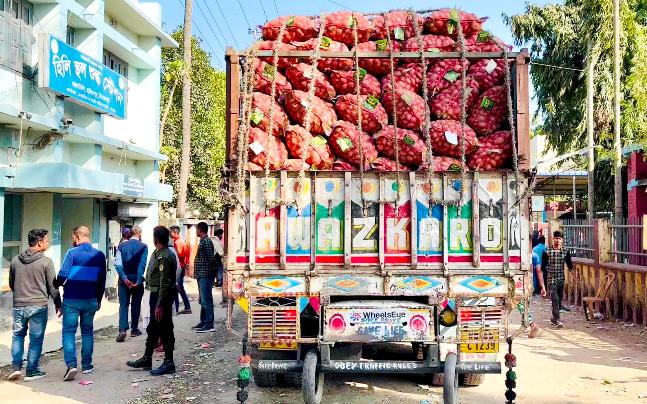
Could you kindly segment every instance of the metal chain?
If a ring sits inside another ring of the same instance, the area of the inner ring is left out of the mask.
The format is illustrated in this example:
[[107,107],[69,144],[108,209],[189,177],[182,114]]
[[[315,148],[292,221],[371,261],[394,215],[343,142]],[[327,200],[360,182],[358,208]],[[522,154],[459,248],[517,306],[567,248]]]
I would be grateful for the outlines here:
[[357,24],[353,24],[354,46],[354,55],[355,75],[356,93],[357,125],[357,129],[360,137],[359,142],[360,168],[360,195],[363,215],[366,211],[366,203],[363,190],[364,180],[364,166],[363,133],[362,123],[363,107],[361,100],[361,86],[359,62],[358,51],[358,41]]
[[401,190],[400,176],[399,145],[397,119],[397,106],[395,84],[395,82],[393,48],[391,41],[391,35],[387,15],[387,13],[383,13],[385,23],[385,27],[387,35],[387,43],[389,55],[390,80],[391,84],[392,108],[394,131],[394,136],[395,140],[394,144],[395,148],[396,176],[396,196],[394,204],[396,217],[399,216],[399,209],[398,205],[400,200],[400,188]]

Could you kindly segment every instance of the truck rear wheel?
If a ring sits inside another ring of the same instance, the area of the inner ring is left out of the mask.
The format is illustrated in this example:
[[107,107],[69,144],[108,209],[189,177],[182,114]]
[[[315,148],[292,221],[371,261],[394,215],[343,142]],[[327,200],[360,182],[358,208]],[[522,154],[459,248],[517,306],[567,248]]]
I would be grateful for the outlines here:
[[448,353],[445,359],[444,370],[444,375],[443,394],[444,404],[458,404],[458,385],[457,362],[457,357],[456,353]]
[[318,359],[317,350],[313,349],[313,350],[308,351],[303,362],[302,390],[303,394],[304,404],[320,404],[322,399],[324,380],[324,374],[318,370],[317,365]]
[[459,377],[459,381],[461,386],[477,386],[481,385],[484,381],[485,377],[485,374],[464,374]]

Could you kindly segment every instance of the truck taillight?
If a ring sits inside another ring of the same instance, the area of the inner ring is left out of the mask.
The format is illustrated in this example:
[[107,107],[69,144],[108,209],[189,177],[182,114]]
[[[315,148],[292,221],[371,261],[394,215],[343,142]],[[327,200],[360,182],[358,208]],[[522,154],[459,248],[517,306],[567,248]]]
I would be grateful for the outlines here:
[[285,319],[289,321],[296,321],[297,314],[296,310],[286,310],[285,313]]
[[414,331],[424,333],[427,329],[427,322],[423,316],[419,315],[415,315],[410,318],[409,325],[410,329]]
[[462,309],[460,311],[460,316],[461,322],[468,322],[473,321],[474,317],[474,313],[470,310]]
[[344,319],[342,315],[340,314],[333,314],[335,315],[331,316],[328,322],[328,326],[330,330],[336,333],[340,333],[344,331],[346,327],[346,324]]

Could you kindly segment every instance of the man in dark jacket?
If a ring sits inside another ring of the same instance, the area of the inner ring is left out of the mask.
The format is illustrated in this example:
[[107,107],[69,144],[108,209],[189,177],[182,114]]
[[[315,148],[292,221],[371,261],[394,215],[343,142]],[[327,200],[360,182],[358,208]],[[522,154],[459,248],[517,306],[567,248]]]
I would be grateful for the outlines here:
[[50,244],[47,229],[34,229],[29,232],[28,237],[29,248],[11,260],[9,276],[9,286],[13,293],[13,316],[12,361],[13,371],[9,376],[9,380],[16,380],[21,377],[24,351],[24,339],[29,329],[30,339],[27,358],[26,381],[38,379],[45,377],[46,373],[39,369],[39,364],[44,336],[48,318],[48,302],[50,296],[54,300],[56,311],[60,312],[61,302],[58,290],[54,285],[56,274],[52,260],[44,255]]
[[[150,306],[151,318],[147,330],[147,338],[144,356],[136,360],[127,362],[128,367],[150,370],[151,375],[156,376],[175,373],[175,367],[173,358],[174,342],[174,327],[172,319],[172,306],[177,293],[176,282],[177,259],[173,252],[168,248],[169,240],[169,230],[163,226],[156,226],[153,233],[153,238],[156,249],[153,253],[146,276],[146,284],[150,291]],[[152,355],[160,338],[164,347],[165,358],[163,363],[159,368],[152,370]]]
[[144,292],[144,275],[148,253],[148,249],[146,245],[140,241],[141,237],[141,228],[138,226],[133,226],[129,235],[130,237],[119,245],[115,259],[115,267],[119,276],[118,285],[118,291],[120,307],[119,310],[119,334],[115,341],[122,342],[126,339],[126,333],[129,328],[128,315],[129,304],[131,311],[131,337],[141,336],[141,332],[138,327],[141,308],[141,303]]
[[212,292],[216,276],[215,259],[214,244],[208,236],[208,225],[204,222],[197,223],[197,234],[200,240],[194,262],[194,275],[198,283],[200,304],[201,306],[200,323],[193,327],[198,333],[214,332],[214,308]]

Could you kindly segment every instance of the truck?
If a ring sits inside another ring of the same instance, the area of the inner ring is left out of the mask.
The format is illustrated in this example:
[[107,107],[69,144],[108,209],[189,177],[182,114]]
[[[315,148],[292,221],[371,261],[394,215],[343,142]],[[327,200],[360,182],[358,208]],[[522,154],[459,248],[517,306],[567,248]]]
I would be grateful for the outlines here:
[[[241,151],[241,125],[247,125],[246,101],[253,87],[245,83],[253,74],[244,73],[254,65],[249,58],[313,58],[312,50],[275,50],[236,51],[230,48],[226,53],[227,93],[226,117],[228,176],[223,192],[230,196],[225,225],[226,271],[226,294],[247,313],[245,344],[250,344],[254,380],[257,386],[300,385],[306,404],[319,404],[323,397],[325,373],[399,373],[428,375],[430,384],[443,386],[444,403],[458,403],[459,385],[479,385],[487,373],[502,373],[500,353],[511,352],[512,340],[524,329],[527,314],[520,329],[513,328],[508,317],[520,301],[527,306],[532,284],[529,231],[529,143],[528,50],[479,52],[424,50],[338,51],[322,52],[317,58],[380,59],[426,59],[430,65],[439,60],[506,60],[511,111],[507,128],[515,133],[515,166],[488,171],[461,169],[455,171],[411,170],[380,171],[360,170],[247,170],[247,149]],[[410,346],[410,353],[392,361],[366,356],[367,347],[387,343]]]

